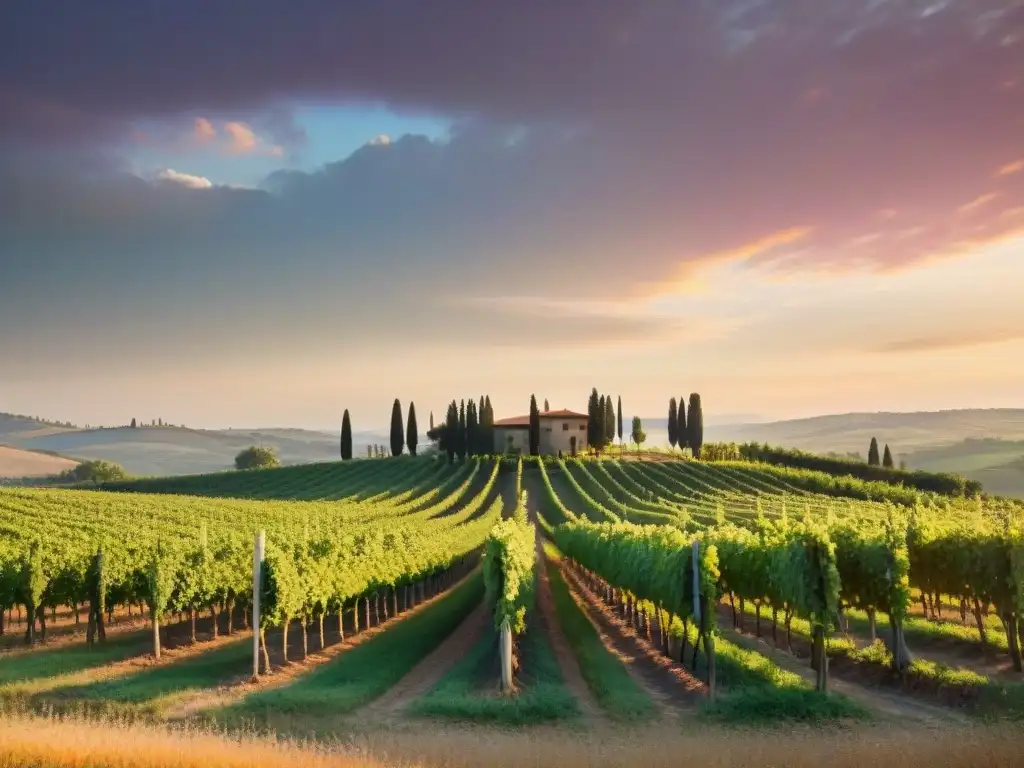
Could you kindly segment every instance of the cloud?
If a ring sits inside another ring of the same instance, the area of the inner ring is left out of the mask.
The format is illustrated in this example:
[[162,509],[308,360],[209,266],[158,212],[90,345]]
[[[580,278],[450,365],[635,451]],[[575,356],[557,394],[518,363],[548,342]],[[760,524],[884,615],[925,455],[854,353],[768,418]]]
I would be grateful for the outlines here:
[[1024,159],[1020,159],[1006,164],[999,168],[995,175],[998,177],[1012,175],[1024,171]]
[[156,180],[168,182],[192,189],[206,189],[214,186],[208,178],[179,172],[169,168],[165,168],[158,171],[155,175]]
[[386,146],[390,144],[391,140],[389,136],[385,134],[380,134],[371,139],[368,144],[372,146]]
[[943,351],[971,348],[978,346],[1024,340],[1024,331],[1020,327],[1008,328],[973,330],[920,336],[892,341],[874,347],[872,351],[889,354],[894,353],[909,353]]
[[226,151],[230,154],[240,155],[257,154],[265,154],[275,156],[282,156],[283,148],[277,145],[268,145],[256,135],[251,126],[243,122],[233,121],[224,124],[224,131],[227,136]]
[[202,117],[197,117],[194,122],[193,133],[193,137],[196,143],[202,145],[207,144],[215,140],[217,135],[214,127],[209,119]]
[[964,214],[972,212],[994,200],[998,196],[994,193],[986,193],[977,197],[965,204],[958,207],[955,211],[959,214]]

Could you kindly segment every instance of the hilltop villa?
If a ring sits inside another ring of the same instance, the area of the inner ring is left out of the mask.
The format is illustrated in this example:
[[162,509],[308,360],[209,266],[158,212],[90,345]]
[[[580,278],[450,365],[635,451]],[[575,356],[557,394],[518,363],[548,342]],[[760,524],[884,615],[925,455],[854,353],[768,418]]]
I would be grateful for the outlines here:
[[[556,455],[560,452],[564,455],[572,455],[585,452],[587,448],[587,437],[588,415],[562,409],[540,412],[540,439],[539,450],[541,454]],[[529,453],[529,415],[496,420],[494,424],[494,453]]]

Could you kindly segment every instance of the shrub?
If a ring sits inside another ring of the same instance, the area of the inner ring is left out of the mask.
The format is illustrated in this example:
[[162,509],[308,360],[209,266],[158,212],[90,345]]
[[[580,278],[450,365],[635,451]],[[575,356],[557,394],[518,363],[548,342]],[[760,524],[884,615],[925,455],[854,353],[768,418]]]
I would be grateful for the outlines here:
[[252,446],[240,452],[235,459],[235,468],[240,470],[271,467],[279,466],[280,463],[272,448],[261,446]]

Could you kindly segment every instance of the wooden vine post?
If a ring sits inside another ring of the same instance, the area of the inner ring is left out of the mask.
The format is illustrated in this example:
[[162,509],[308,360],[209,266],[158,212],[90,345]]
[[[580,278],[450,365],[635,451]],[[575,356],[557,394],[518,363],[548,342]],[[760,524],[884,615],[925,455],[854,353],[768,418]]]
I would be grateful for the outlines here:
[[500,630],[500,652],[501,674],[501,688],[503,693],[510,693],[513,689],[513,650],[512,633],[507,617],[502,623]]
[[[712,617],[710,605],[706,606],[702,605],[702,596],[700,592],[700,540],[694,539],[692,546],[692,562],[693,602],[694,619],[699,628],[698,642],[703,637],[705,653],[707,657],[709,697],[714,702],[716,695],[716,676],[715,653],[713,630],[709,625]],[[696,643],[694,653],[696,659]]]
[[253,565],[252,625],[253,631],[253,680],[257,679],[259,675],[261,626],[260,621],[260,603],[262,576],[262,565],[265,553],[265,531],[258,531],[255,535]]

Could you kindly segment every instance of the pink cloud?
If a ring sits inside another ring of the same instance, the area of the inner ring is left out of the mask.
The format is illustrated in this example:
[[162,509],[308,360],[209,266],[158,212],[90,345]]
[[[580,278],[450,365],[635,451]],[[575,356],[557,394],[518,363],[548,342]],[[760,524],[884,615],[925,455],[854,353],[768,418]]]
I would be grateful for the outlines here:
[[214,141],[217,135],[214,127],[209,119],[203,117],[199,117],[194,120],[193,135],[194,141],[198,144],[208,144]]

